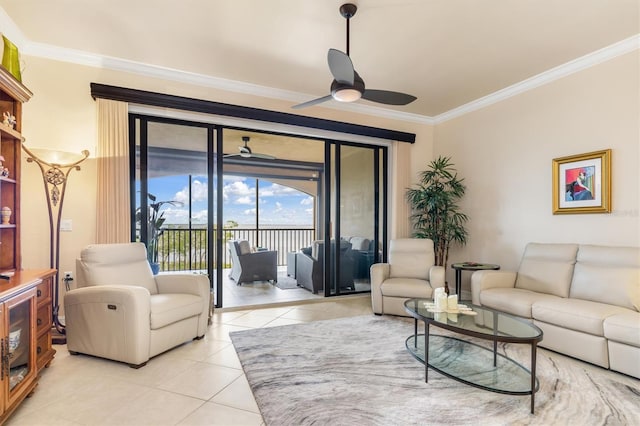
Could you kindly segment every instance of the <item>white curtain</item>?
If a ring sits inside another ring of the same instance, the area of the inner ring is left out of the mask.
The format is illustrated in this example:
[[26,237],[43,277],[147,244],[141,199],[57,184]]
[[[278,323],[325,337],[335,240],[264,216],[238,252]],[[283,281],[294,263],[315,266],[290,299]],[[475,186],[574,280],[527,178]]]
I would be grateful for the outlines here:
[[128,125],[128,103],[102,99],[97,99],[97,170],[97,216],[96,243],[120,243],[129,242],[131,238],[130,205],[130,187]]
[[410,163],[411,145],[407,143],[397,142],[393,142],[393,152],[391,168],[393,177],[391,195],[393,193],[391,226],[390,233],[391,239],[411,237],[412,232],[411,219],[410,221],[411,210],[406,198],[406,191],[411,186],[410,177]]

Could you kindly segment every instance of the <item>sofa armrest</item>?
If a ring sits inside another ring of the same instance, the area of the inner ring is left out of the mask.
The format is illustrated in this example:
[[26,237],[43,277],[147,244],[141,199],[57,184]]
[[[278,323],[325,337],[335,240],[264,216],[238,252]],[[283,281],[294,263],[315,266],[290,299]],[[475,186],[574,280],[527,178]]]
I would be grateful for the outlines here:
[[438,287],[444,287],[445,283],[445,268],[442,266],[437,266],[433,265],[429,270],[429,282],[432,288],[434,289]]
[[481,291],[491,288],[514,288],[517,274],[515,271],[489,270],[475,271],[471,277],[471,281],[472,303],[476,305],[480,305],[480,295]]
[[185,293],[200,296],[208,300],[210,292],[209,280],[207,276],[202,274],[162,274],[154,276],[159,294],[176,293]]
[[178,294],[183,293],[195,295],[201,297],[203,301],[202,311],[199,317],[198,328],[198,336],[202,336],[206,333],[206,328],[212,312],[212,290],[210,287],[208,276],[203,274],[161,274],[154,277],[157,285],[159,294]]
[[381,286],[383,282],[389,278],[390,274],[390,264],[386,263],[376,263],[371,265],[370,271],[371,279],[371,291],[372,309],[375,314],[383,314]]
[[150,293],[146,288],[134,286],[104,285],[80,288],[67,292],[64,299],[67,346],[70,351],[84,353],[125,362],[137,366],[147,361],[149,357],[150,331]]

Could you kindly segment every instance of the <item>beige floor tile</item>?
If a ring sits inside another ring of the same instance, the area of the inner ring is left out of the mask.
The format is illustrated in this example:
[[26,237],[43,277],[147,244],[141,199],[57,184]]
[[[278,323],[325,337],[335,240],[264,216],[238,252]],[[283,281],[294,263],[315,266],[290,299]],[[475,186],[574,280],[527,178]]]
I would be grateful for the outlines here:
[[260,412],[246,377],[243,375],[236,380],[213,397],[210,401],[216,403],[260,414]]
[[227,324],[232,326],[236,326],[252,328],[259,328],[265,325],[276,317],[258,315],[254,313],[250,314],[244,315],[236,318],[228,322]]
[[95,424],[96,420],[104,418],[114,412],[128,402],[151,391],[151,388],[121,381],[105,376],[68,394],[61,400],[45,406],[41,410],[47,413],[51,418],[68,420],[82,424]]
[[167,354],[163,354],[149,360],[145,366],[138,369],[134,369],[122,364],[122,368],[111,373],[109,377],[119,379],[123,381],[134,383],[146,386],[154,387],[186,372],[198,364],[197,361],[185,358],[181,358]]
[[253,328],[252,327],[242,326],[238,326],[226,324],[221,324],[219,325],[214,325],[209,328],[205,336],[205,339],[210,338],[212,339],[226,342],[231,343],[231,340],[228,333],[235,331],[241,331]]
[[241,370],[242,368],[241,364],[238,358],[237,354],[233,345],[229,344],[227,347],[215,353],[204,360],[204,362],[208,363]]
[[194,412],[205,403],[204,401],[167,391],[154,389],[149,392],[139,397],[134,399],[103,419],[96,419],[96,425],[140,426],[148,425],[149,426],[171,426],[176,424]]
[[261,415],[251,412],[211,402],[207,402],[187,418],[178,424],[180,426],[231,426],[259,426],[263,424]]
[[158,357],[168,358],[172,360],[177,358],[198,361],[203,361],[213,354],[232,345],[227,341],[217,340],[205,335],[205,338],[199,340],[195,340],[166,352]]
[[286,325],[300,324],[306,322],[304,321],[285,318],[277,318],[272,321],[266,324],[264,327],[272,327]]
[[180,375],[159,385],[157,388],[204,400],[208,400],[221,390],[243,374],[242,370],[204,363],[198,363],[197,365]]
[[274,318],[274,317],[278,317],[285,314],[294,308],[290,306],[283,306],[281,307],[259,308],[252,311],[247,315],[262,316],[266,316]]

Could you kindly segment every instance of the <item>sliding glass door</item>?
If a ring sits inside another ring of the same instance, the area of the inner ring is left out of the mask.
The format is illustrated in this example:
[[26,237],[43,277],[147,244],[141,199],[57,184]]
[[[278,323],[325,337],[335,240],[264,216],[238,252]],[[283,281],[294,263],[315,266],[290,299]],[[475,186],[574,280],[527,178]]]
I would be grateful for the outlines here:
[[139,116],[131,116],[135,147],[135,188],[132,205],[135,205],[135,226],[132,232],[132,240],[146,242],[150,265],[155,273],[190,272],[207,274],[215,288],[216,278],[215,210],[216,202],[213,196],[216,180],[215,131],[214,127],[196,123]]
[[380,228],[386,217],[386,209],[382,208],[384,197],[385,178],[383,174],[387,148],[343,143],[332,143],[327,152],[327,159],[330,166],[330,177],[327,181],[330,205],[328,209],[330,249],[326,251],[332,261],[326,269],[330,277],[327,295],[335,295],[370,291],[370,268],[373,263],[380,261],[382,244]]
[[[386,221],[386,147],[365,145],[224,127],[212,124],[130,114],[132,148],[132,193],[133,217],[132,241],[146,242],[150,262],[158,273],[190,272],[209,275],[217,308],[233,299],[231,306],[266,303],[258,299],[271,289],[302,289],[320,297],[370,291],[370,265],[383,259]],[[233,240],[244,240],[251,251],[276,251],[277,280],[269,279],[267,283],[239,286],[229,278],[232,262],[227,243]]]

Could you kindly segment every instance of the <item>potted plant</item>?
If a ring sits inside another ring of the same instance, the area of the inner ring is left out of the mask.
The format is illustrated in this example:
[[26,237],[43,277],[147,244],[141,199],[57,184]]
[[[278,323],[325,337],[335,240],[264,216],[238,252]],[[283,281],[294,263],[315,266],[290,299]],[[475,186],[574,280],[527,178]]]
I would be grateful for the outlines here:
[[[148,260],[155,276],[159,271],[158,254],[158,247],[159,239],[164,231],[163,226],[166,219],[164,216],[165,211],[160,211],[163,206],[167,205],[178,206],[182,206],[182,203],[177,201],[158,201],[155,195],[148,193],[149,203],[148,202],[147,229],[147,239],[146,243]],[[139,207],[136,211],[136,222],[141,225],[143,219],[141,210]]]
[[466,244],[468,234],[465,225],[468,220],[468,216],[460,211],[458,204],[459,200],[464,196],[466,188],[462,179],[458,178],[456,169],[454,169],[450,158],[440,156],[429,164],[429,168],[421,173],[421,179],[419,183],[407,191],[407,196],[412,208],[412,218],[414,230],[414,236],[418,238],[428,238],[434,241],[435,261],[436,265],[447,267],[450,246],[453,242],[462,245]]

